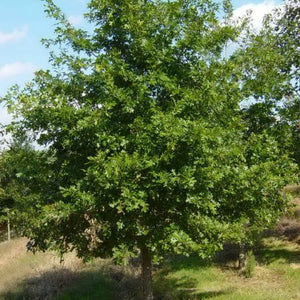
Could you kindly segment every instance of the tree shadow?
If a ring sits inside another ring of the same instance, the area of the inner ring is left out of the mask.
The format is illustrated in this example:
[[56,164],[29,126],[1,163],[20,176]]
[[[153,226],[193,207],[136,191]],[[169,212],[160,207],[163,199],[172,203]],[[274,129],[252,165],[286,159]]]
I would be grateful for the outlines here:
[[[201,275],[205,281],[209,280],[210,276],[214,276],[213,271],[209,269],[216,264],[209,260],[201,259],[199,256],[195,255],[190,257],[178,256],[169,257],[163,265],[157,271],[154,282],[155,298],[157,300],[182,300],[207,299],[222,295],[226,295],[232,293],[233,289],[221,289],[217,287],[216,288],[208,289],[204,287],[199,288],[199,281],[202,281]],[[178,276],[168,276],[173,273],[177,273]],[[192,278],[195,274],[196,278]],[[204,277],[208,275],[208,279]]]
[[71,285],[77,281],[77,277],[75,273],[67,269],[62,267],[63,268],[56,268],[52,270],[41,273],[25,279],[19,283],[17,283],[8,291],[0,296],[0,299],[11,300],[16,300],[43,299],[52,299],[68,286]]
[[209,259],[203,259],[197,255],[195,253],[194,255],[190,255],[189,257],[182,255],[178,255],[170,256],[165,259],[163,264],[161,267],[165,270],[169,272],[170,271],[175,271],[183,269],[195,270],[201,268],[207,268],[213,265],[213,261]]
[[131,270],[129,271],[123,268],[111,264],[102,266],[96,265],[85,270],[73,271],[63,267],[53,269],[53,270],[44,272],[26,279],[12,290],[0,295],[0,300],[48,300],[87,300],[100,299],[104,300],[121,299],[137,299],[139,280],[137,275]]
[[271,264],[277,261],[281,261],[287,263],[300,263],[300,251],[298,250],[291,250],[283,248],[276,249],[268,248],[264,248],[266,249],[261,249],[256,251],[256,258],[259,263],[267,265]]
[[228,295],[232,293],[234,291],[230,289],[226,289],[226,290],[217,291],[213,291],[201,292],[196,295],[198,297],[195,299],[202,300],[207,299],[218,296],[223,295]]
[[183,300],[200,300],[209,299],[217,296],[230,294],[234,291],[231,289],[220,289],[206,290],[204,291],[197,288],[197,282],[188,277],[183,277],[179,279],[171,278],[160,278],[160,285],[157,281],[155,284],[155,290],[156,300],[176,300],[174,299]]
[[[88,300],[100,299],[103,300],[134,300],[139,299],[140,276],[140,269],[132,266],[127,268],[113,265],[110,261],[98,261],[97,260],[73,271],[65,267],[56,267],[49,271],[45,271],[26,279],[6,293],[0,296],[0,300]],[[232,290],[214,288],[210,290],[203,289],[199,289],[199,281],[195,280],[188,273],[177,278],[171,278],[167,276],[169,272],[176,272],[182,270],[187,270],[197,273],[197,269],[205,272],[211,267],[212,263],[197,256],[192,256],[187,258],[182,256],[168,257],[166,263],[156,267],[154,279],[154,290],[155,300],[161,300],[208,299],[216,296],[230,294]]]

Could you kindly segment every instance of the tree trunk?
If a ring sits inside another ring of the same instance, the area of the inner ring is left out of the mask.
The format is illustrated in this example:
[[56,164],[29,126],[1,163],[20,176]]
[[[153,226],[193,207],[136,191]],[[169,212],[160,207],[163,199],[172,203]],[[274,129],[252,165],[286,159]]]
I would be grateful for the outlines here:
[[152,262],[151,253],[147,247],[143,246],[142,248],[141,246],[141,256],[142,280],[141,285],[142,283],[141,290],[141,300],[153,300],[153,296],[152,283],[151,284],[152,278]]
[[244,270],[245,269],[246,257],[245,248],[242,244],[240,247],[239,258],[238,265],[240,270]]

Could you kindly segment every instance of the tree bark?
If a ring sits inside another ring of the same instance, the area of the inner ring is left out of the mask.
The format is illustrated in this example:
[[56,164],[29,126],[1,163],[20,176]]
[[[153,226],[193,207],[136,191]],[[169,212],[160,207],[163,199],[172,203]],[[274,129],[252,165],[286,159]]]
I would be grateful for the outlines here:
[[141,266],[142,270],[141,295],[141,300],[153,300],[152,279],[152,260],[151,253],[147,247],[143,246],[140,250],[141,250]]
[[246,255],[245,248],[242,244],[240,247],[239,255],[239,259],[238,264],[240,270],[244,270],[245,269],[246,259]]

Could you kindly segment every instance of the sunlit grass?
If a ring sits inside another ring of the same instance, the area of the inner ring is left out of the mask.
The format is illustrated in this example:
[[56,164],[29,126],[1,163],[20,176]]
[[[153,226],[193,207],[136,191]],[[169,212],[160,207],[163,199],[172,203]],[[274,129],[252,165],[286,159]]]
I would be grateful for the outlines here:
[[276,300],[299,299],[300,291],[300,248],[294,244],[274,239],[266,241],[265,248],[256,253],[258,264],[255,270],[254,277],[247,279],[231,266],[202,263],[199,263],[199,258],[181,258],[180,264],[177,259],[166,264],[157,274],[155,286],[158,294],[165,295],[166,299],[204,299],[227,300]]

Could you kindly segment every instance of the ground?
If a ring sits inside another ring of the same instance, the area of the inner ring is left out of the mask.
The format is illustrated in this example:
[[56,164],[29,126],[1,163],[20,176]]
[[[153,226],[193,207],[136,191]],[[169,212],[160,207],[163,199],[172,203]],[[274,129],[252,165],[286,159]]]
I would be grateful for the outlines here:
[[[264,241],[265,245],[255,253],[257,262],[253,278],[245,278],[231,263],[219,264],[204,261],[196,257],[173,257],[169,259],[161,266],[156,268],[154,276],[154,286],[156,299],[172,300],[179,299],[251,300],[285,300],[300,299],[300,246],[293,242],[275,238],[269,238]],[[0,299],[54,299],[58,300],[69,299],[137,299],[137,280],[138,271],[133,268],[115,267],[110,260],[97,260],[84,264],[72,254],[68,255],[63,262],[52,252],[33,254],[26,251],[26,239],[21,238],[6,242],[0,243]]]

